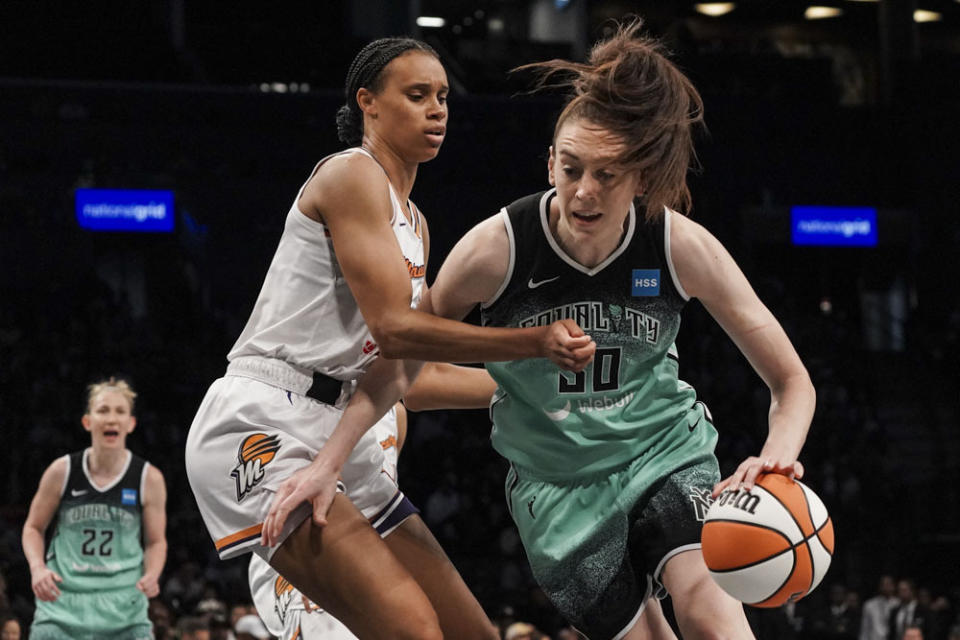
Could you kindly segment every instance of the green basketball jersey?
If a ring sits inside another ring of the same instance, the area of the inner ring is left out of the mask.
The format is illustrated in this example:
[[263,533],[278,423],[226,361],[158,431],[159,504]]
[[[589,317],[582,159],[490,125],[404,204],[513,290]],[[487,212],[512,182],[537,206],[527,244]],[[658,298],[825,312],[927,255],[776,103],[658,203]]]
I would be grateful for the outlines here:
[[142,493],[146,464],[144,460],[130,453],[126,469],[114,483],[103,489],[95,487],[87,476],[87,451],[70,454],[67,478],[57,515],[56,527],[47,552],[47,565],[65,579],[60,588],[66,591],[88,592],[134,586],[142,575],[143,553],[141,531],[141,515]]
[[678,355],[674,343],[686,299],[677,285],[669,255],[669,212],[655,221],[646,221],[636,203],[631,206],[622,243],[607,259],[592,269],[582,266],[564,252],[549,231],[548,212],[554,189],[522,198],[501,210],[511,243],[510,271],[500,293],[480,311],[485,326],[523,327],[544,326],[563,318],[573,319],[598,344],[594,361],[579,375],[563,371],[546,359],[488,363],[486,367],[499,385],[491,407],[493,447],[529,474],[545,480],[561,480],[613,470],[645,455],[644,471],[659,476],[713,451],[717,435],[693,388],[678,378]]

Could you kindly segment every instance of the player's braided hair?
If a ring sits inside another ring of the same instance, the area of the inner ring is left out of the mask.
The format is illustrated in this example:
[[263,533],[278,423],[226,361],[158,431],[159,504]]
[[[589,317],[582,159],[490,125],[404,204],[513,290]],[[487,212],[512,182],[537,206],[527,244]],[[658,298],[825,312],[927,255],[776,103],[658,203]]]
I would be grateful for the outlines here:
[[339,140],[351,146],[357,146],[362,142],[363,132],[363,116],[356,99],[357,92],[361,87],[377,93],[382,87],[383,79],[382,71],[393,59],[410,50],[420,50],[440,59],[435,50],[427,44],[416,39],[401,37],[390,37],[376,40],[366,45],[355,57],[349,68],[345,85],[346,102],[337,112],[336,120]]
[[[585,119],[621,137],[625,146],[620,162],[639,171],[649,219],[659,217],[665,205],[685,213],[690,208],[691,198],[686,179],[687,172],[695,157],[692,136],[693,126],[703,124],[703,102],[694,85],[667,57],[664,47],[658,40],[640,35],[642,20],[635,18],[619,27],[612,36],[594,46],[586,63],[556,60],[524,65],[515,70],[531,69],[540,75],[536,89],[555,87],[571,89],[572,96],[557,120],[554,139],[564,122]],[[561,74],[563,81],[549,83],[554,74]]]

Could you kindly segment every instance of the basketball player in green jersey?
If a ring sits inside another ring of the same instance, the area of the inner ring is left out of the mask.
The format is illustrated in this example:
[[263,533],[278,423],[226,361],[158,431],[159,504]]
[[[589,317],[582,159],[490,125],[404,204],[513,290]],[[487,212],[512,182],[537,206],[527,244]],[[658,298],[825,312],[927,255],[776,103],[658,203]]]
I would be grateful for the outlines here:
[[[160,593],[158,581],[166,559],[166,490],[162,472],[127,450],[124,442],[137,423],[133,413],[135,393],[125,381],[112,378],[89,387],[87,412],[82,416],[82,424],[91,435],[91,448],[56,459],[43,474],[23,529],[22,544],[30,569],[37,606],[30,634],[33,640],[137,640],[154,638],[147,614],[148,599]],[[45,532],[56,516],[56,524],[45,554]]]
[[[684,638],[753,638],[741,606],[710,579],[699,546],[701,524],[711,499],[725,488],[751,487],[760,471],[800,477],[804,471],[798,460],[814,411],[815,395],[809,376],[781,326],[763,304],[729,254],[707,230],[675,211],[689,208],[686,174],[693,151],[691,127],[702,119],[702,102],[693,85],[662,53],[658,42],[639,36],[636,21],[595,46],[586,64],[556,60],[531,66],[545,83],[559,71],[574,94],[557,120],[548,160],[549,190],[520,199],[471,230],[449,254],[421,308],[460,319],[479,303],[484,325],[514,327],[542,326],[562,318],[572,318],[597,344],[593,363],[579,374],[565,372],[545,360],[486,363],[499,387],[491,405],[493,446],[511,462],[506,495],[536,579],[556,607],[591,640],[675,637],[655,597],[669,594]],[[725,330],[770,389],[769,434],[762,449],[721,482],[714,450],[717,437],[709,412],[691,387],[679,379],[675,342],[683,305],[695,296]]]

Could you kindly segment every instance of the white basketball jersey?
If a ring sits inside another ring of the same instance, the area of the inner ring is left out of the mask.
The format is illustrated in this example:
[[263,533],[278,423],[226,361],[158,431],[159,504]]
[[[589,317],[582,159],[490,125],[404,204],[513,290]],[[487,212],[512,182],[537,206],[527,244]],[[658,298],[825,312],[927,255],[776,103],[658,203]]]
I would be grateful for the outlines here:
[[[299,191],[288,213],[281,239],[248,322],[228,356],[228,360],[253,355],[276,358],[310,371],[317,371],[340,380],[355,380],[376,356],[378,349],[338,264],[327,226],[310,218],[300,211],[298,203],[306,182]],[[410,274],[413,308],[419,304],[425,280],[425,261],[420,211],[410,202],[411,224],[391,184],[389,190],[392,207],[391,223]],[[362,148],[353,148],[324,158],[317,164],[311,176],[330,158],[340,154],[360,153],[374,157]]]

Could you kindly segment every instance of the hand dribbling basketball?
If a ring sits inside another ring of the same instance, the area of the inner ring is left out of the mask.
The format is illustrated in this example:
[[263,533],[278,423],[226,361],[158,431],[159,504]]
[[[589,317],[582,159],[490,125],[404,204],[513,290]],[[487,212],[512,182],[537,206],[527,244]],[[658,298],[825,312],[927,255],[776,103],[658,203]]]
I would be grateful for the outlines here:
[[767,473],[759,476],[753,489],[723,490],[708,511],[701,536],[703,557],[712,577],[724,591],[746,604],[758,607],[776,607],[801,598],[811,591],[821,582],[829,567],[834,549],[833,525],[825,506],[818,496],[805,484],[781,474]]

